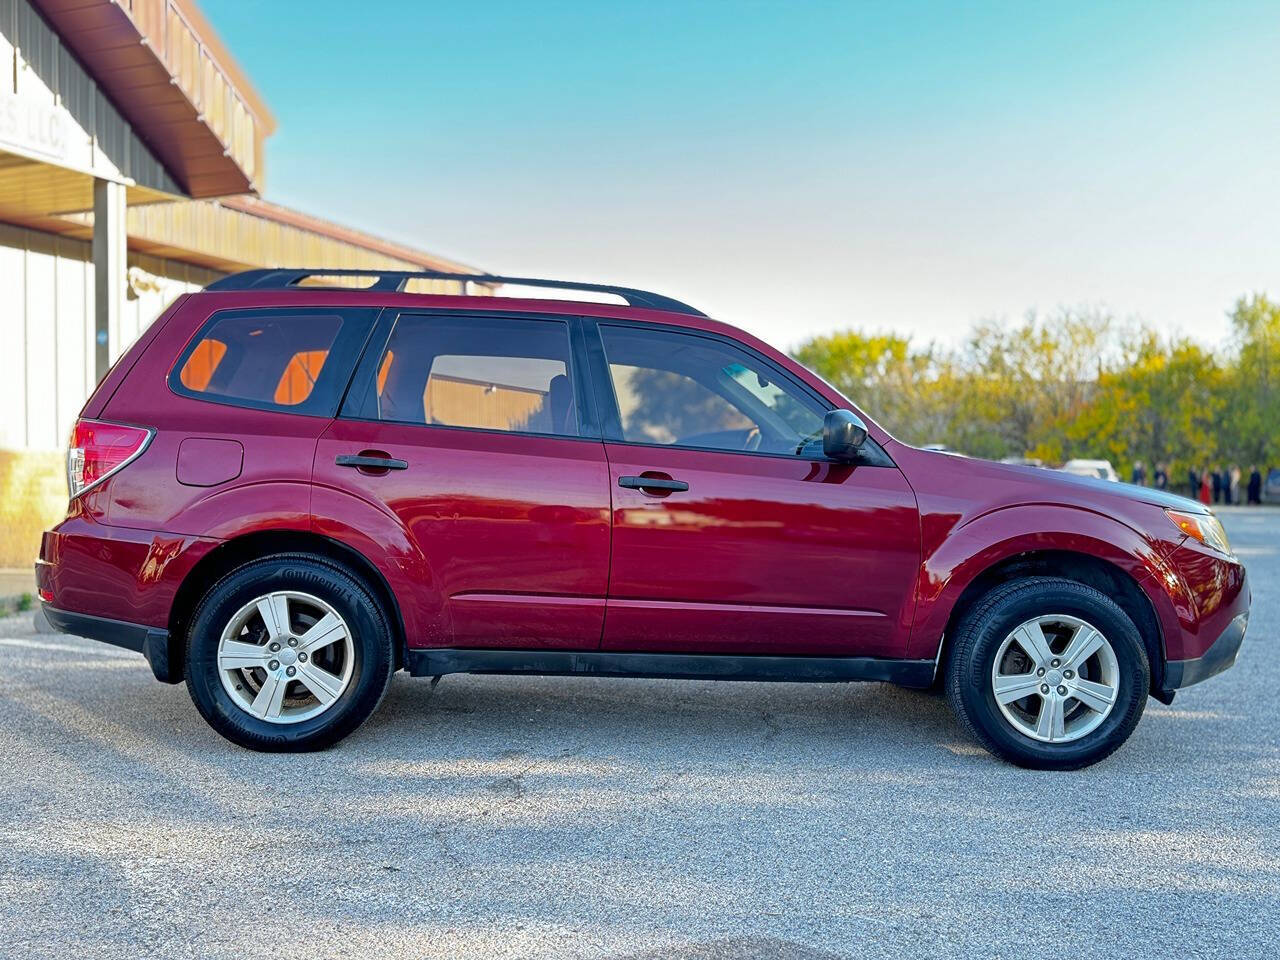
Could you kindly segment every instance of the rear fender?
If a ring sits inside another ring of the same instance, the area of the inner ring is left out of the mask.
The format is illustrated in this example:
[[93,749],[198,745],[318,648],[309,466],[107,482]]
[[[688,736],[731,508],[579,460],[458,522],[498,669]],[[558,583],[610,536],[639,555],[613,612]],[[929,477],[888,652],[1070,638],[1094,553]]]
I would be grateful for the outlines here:
[[312,531],[341,543],[365,556],[385,578],[399,606],[409,647],[444,642],[453,634],[446,603],[427,559],[398,518],[384,508],[346,492],[329,487],[317,485],[312,488]]
[[235,485],[214,489],[184,506],[180,513],[164,523],[165,529],[224,540],[230,540],[250,534],[274,530],[308,530],[311,485],[304,481],[270,481]]
[[441,642],[451,634],[447,611],[426,559],[395,515],[375,504],[331,488],[298,481],[272,481],[232,486],[215,490],[187,506],[172,523],[180,531],[199,531],[203,540],[230,541],[260,533],[308,531],[332,539],[360,555],[382,575],[399,610],[409,645],[421,638],[436,638]]

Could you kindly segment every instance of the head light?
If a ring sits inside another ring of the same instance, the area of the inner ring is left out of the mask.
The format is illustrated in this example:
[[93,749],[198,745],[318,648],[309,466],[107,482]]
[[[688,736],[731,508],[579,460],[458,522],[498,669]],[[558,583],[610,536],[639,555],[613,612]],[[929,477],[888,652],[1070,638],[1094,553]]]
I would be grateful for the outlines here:
[[1216,516],[1169,509],[1165,511],[1170,519],[1183,533],[1204,545],[1228,556],[1232,554],[1227,536],[1221,523]]

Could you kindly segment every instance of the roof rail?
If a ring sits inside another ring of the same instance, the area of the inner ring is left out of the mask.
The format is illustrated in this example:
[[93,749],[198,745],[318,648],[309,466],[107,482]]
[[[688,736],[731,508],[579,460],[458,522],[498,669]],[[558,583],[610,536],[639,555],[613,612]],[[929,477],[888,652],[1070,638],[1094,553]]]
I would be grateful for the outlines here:
[[586,291],[616,295],[631,306],[667,311],[696,316],[706,316],[702,312],[682,302],[659,294],[631,288],[608,285],[480,274],[427,271],[366,270],[328,268],[288,269],[255,269],[232,274],[215,281],[205,288],[210,291],[277,290],[296,287],[309,277],[376,277],[372,284],[360,289],[401,292],[411,279],[445,280],[486,285],[508,284],[556,289]]

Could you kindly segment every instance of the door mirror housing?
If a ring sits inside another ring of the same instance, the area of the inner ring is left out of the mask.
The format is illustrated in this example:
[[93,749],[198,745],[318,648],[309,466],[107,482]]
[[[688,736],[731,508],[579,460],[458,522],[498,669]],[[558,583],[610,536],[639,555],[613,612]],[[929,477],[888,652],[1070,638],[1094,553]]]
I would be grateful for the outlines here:
[[860,449],[869,434],[866,425],[859,416],[851,411],[843,409],[837,409],[828,412],[825,416],[823,426],[823,454],[830,459],[840,461],[851,461],[857,458]]

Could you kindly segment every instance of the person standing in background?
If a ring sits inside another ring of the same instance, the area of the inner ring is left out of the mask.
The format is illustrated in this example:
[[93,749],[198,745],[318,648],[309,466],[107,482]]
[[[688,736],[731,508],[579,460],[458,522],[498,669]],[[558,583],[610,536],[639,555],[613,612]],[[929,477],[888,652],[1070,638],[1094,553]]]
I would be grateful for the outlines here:
[[1135,485],[1146,486],[1146,472],[1141,460],[1134,461],[1131,477],[1131,483]]
[[1206,505],[1210,505],[1213,501],[1213,489],[1214,483],[1217,479],[1217,473],[1211,474],[1209,469],[1206,465],[1200,472],[1200,484],[1199,497],[1201,502]]
[[1157,463],[1153,475],[1153,486],[1162,491],[1168,488],[1169,479],[1165,463]]
[[1200,475],[1194,467],[1190,467],[1188,472],[1189,486],[1188,498],[1197,499],[1199,495],[1201,480]]
[[1220,503],[1223,489],[1223,471],[1215,467],[1211,472],[1210,476],[1212,503]]
[[1227,502],[1233,504],[1237,505],[1241,503],[1240,494],[1240,488],[1241,470],[1238,465],[1233,463],[1229,469],[1229,494]]
[[1250,504],[1261,504],[1261,494],[1262,478],[1258,467],[1254,464],[1250,469],[1247,491],[1247,502]]

